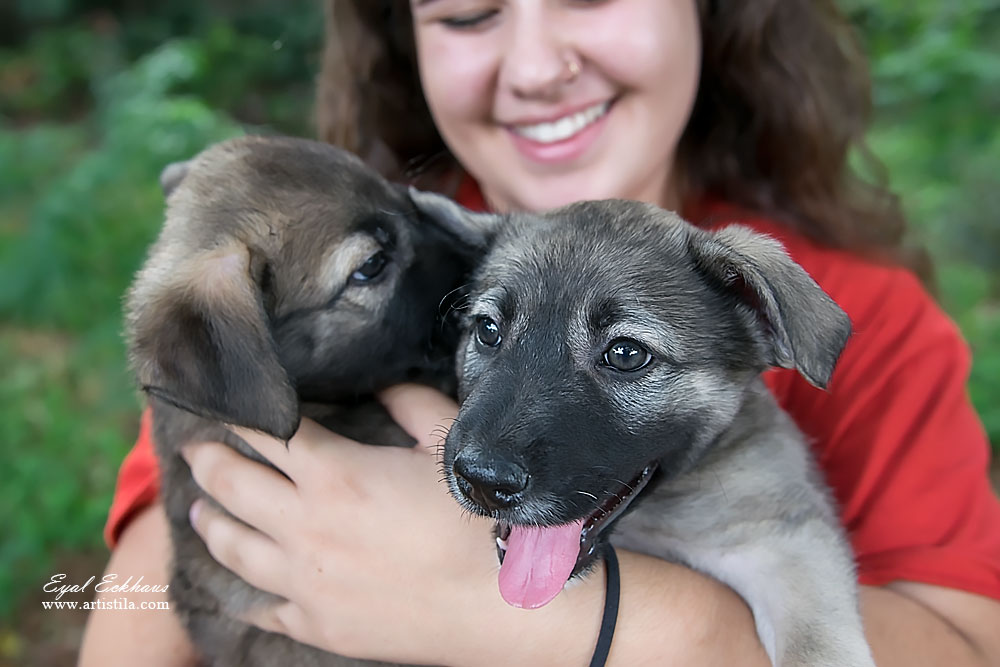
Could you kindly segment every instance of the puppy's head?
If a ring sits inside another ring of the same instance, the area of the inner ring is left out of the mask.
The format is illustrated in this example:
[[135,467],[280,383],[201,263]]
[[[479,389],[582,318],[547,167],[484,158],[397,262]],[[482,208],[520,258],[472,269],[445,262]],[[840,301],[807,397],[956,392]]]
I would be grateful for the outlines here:
[[454,494],[467,508],[497,519],[503,561],[499,584],[507,602],[528,608],[545,604],[560,591],[567,578],[590,565],[607,530],[656,472],[662,479],[681,474],[696,462],[737,414],[749,383],[770,365],[796,368],[813,384],[825,385],[849,333],[848,318],[786,254],[777,242],[735,226],[713,234],[694,228],[669,212],[630,201],[579,203],[543,216],[516,216],[506,223],[475,277],[459,359],[461,410],[445,444],[444,466]]
[[131,361],[142,387],[152,395],[200,415],[259,429],[286,439],[297,429],[299,400],[330,401],[368,392],[429,370],[448,368],[454,345],[440,319],[443,297],[459,286],[475,251],[416,208],[406,190],[390,185],[348,153],[317,142],[285,138],[245,137],[216,145],[189,162],[168,167],[160,179],[167,193],[167,216],[163,230],[128,294],[126,327]]

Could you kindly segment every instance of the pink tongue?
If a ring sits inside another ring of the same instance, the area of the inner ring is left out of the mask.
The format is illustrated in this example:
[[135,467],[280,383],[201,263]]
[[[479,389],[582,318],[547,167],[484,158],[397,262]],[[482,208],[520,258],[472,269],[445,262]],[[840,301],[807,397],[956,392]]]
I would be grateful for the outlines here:
[[501,595],[506,602],[514,607],[531,609],[540,607],[551,601],[560,592],[572,573],[578,557],[583,519],[571,524],[542,528],[538,527],[512,526],[507,542],[507,548],[499,573],[498,582]]

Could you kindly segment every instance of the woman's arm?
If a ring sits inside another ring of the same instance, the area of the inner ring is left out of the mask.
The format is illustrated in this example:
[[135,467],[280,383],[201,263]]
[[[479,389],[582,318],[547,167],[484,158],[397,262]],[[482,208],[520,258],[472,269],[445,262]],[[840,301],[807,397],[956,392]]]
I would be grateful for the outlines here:
[[[132,667],[136,665],[188,666],[198,664],[194,650],[174,613],[168,610],[110,609],[92,611],[87,622],[78,662],[80,667]],[[120,582],[131,576],[136,581],[141,575],[144,584],[163,586],[168,583],[169,533],[163,506],[158,503],[146,508],[128,523],[110,557],[105,574],[116,574]],[[169,601],[169,592],[159,593],[130,594],[133,603]],[[102,593],[96,599],[111,599],[122,595],[118,593]]]
[[[740,597],[721,584],[683,567],[638,554],[619,552],[622,576],[621,614],[608,662],[609,666],[675,665],[768,667],[770,663],[757,638],[751,613]],[[951,589],[910,582],[898,582],[882,588],[861,587],[861,606],[868,639],[879,667],[965,666],[985,667],[1000,664],[1000,602]],[[550,618],[538,618],[511,610],[496,609],[492,619],[484,608],[481,626],[495,628],[506,610],[512,622],[504,629],[524,650],[524,655],[512,655],[506,664],[491,656],[467,664],[587,665],[596,635],[596,625],[589,624],[596,595],[570,588],[551,605]],[[599,574],[588,583],[599,589],[602,578]]]
[[947,665],[951,667],[990,667],[1000,663],[1000,601],[953,589],[914,582],[898,581],[882,587],[861,587],[861,608],[868,638],[878,667]]
[[[259,532],[203,507],[194,522],[215,558],[252,584],[288,599],[282,606],[258,611],[250,621],[328,650],[362,657],[463,665],[586,665],[596,641],[604,594],[603,575],[599,572],[570,587],[543,609],[527,611],[510,608],[497,594],[495,553],[488,522],[463,513],[440,485],[438,465],[428,453],[439,443],[427,435],[415,451],[360,446],[306,422],[289,445],[249,432],[240,433],[293,481],[247,460],[223,445],[199,445],[185,451],[197,481],[207,492]],[[683,567],[641,555],[622,552],[622,607],[609,664],[767,665],[750,612],[739,596],[723,585]],[[944,588],[900,582],[883,588],[862,588],[862,608],[870,642],[879,664],[982,666],[1000,662],[995,628],[1000,626],[1000,602]],[[391,391],[386,400],[397,421],[418,438],[455,415],[454,403],[428,389],[410,388]]]
[[[622,608],[608,664],[612,666],[673,665],[769,667],[770,663],[757,639],[751,612],[731,589],[686,568],[641,555],[619,551],[622,575]],[[1000,663],[1000,602],[967,593],[913,582],[899,582],[883,588],[862,587],[861,604],[867,636],[879,667],[967,666],[986,667]],[[506,629],[510,637],[520,637],[528,655],[515,657],[506,664],[586,665],[597,628],[583,624],[588,632],[574,632],[591,614],[592,600],[571,588],[559,596],[564,605],[551,608],[551,619],[536,619],[524,613]],[[503,613],[497,609],[495,618],[478,621],[486,627]],[[504,664],[487,658],[477,664]],[[600,577],[591,577],[599,589]],[[575,660],[559,659],[572,654]],[[534,637],[530,644],[522,638]]]

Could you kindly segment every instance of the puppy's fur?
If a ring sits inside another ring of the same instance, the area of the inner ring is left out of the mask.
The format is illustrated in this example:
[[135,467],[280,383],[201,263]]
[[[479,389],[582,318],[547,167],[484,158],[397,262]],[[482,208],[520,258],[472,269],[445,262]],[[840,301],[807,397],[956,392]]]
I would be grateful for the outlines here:
[[288,440],[304,414],[349,437],[376,444],[409,445],[413,442],[370,397],[374,391],[401,380],[421,380],[446,389],[452,384],[457,329],[441,319],[442,299],[462,283],[476,253],[415,208],[406,190],[392,186],[347,153],[319,143],[285,138],[246,137],[213,146],[190,162],[169,167],[160,179],[169,196],[165,226],[128,294],[126,324],[131,363],[153,409],[154,440],[162,471],[162,490],[174,548],[171,586],[175,608],[207,662],[218,666],[359,664],[245,625],[233,619],[253,606],[274,601],[215,563],[189,525],[188,508],[201,494],[178,454],[180,445],[194,441],[222,441],[257,461],[260,457],[219,423],[241,424]]
[[[767,391],[759,375],[770,365],[796,369],[815,385],[825,386],[851,330],[848,318],[775,241],[737,226],[709,234],[656,207],[626,201],[584,202],[543,215],[514,215],[502,218],[469,214],[439,198],[418,196],[421,205],[451,219],[459,234],[492,246],[474,278],[458,360],[461,409],[445,443],[444,467],[454,494],[464,506],[506,525],[558,526],[611,513],[601,536],[619,546],[685,564],[733,587],[751,606],[762,643],[776,666],[873,666],[858,613],[854,563],[828,493],[800,433]],[[617,370],[606,359],[614,340],[650,352],[649,362],[636,370]],[[651,464],[659,467],[633,509],[615,522],[617,508]],[[600,540],[592,553],[582,552],[574,572],[585,571],[600,553]],[[519,483],[510,485],[511,470],[518,471]]]

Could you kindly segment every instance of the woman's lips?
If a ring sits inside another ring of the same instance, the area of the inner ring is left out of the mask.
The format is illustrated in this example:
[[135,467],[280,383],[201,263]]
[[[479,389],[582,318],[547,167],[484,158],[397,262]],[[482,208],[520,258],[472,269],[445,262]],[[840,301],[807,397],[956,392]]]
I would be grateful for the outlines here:
[[597,104],[553,121],[530,125],[511,125],[507,128],[516,149],[525,157],[532,161],[549,164],[572,161],[580,157],[596,141],[607,121],[613,104],[609,101]]

